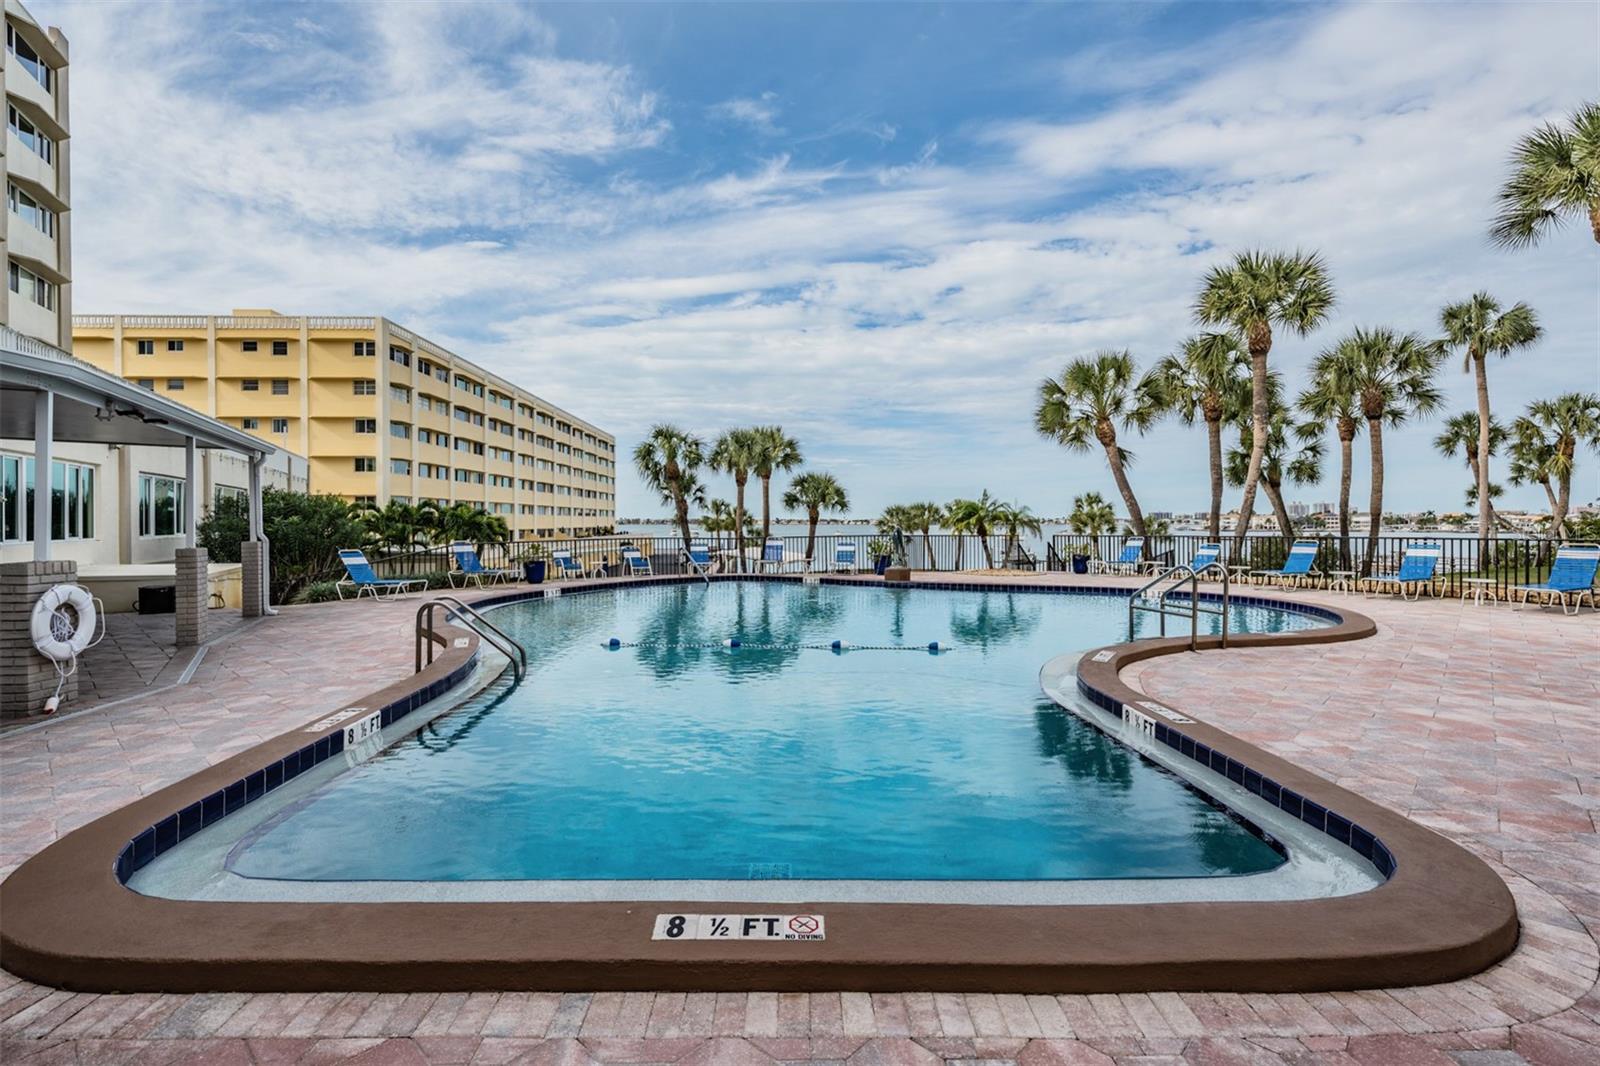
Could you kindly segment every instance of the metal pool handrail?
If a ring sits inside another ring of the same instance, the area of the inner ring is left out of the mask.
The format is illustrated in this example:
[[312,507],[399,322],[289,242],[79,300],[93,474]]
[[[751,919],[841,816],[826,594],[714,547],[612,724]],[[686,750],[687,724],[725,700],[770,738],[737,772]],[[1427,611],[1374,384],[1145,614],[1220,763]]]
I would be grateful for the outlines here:
[[[1166,617],[1188,615],[1190,622],[1190,650],[1196,650],[1198,640],[1198,616],[1203,613],[1221,617],[1221,645],[1227,648],[1230,598],[1229,576],[1227,568],[1217,563],[1211,563],[1198,571],[1189,565],[1181,565],[1162,571],[1136,590],[1129,598],[1128,619],[1128,641],[1135,638],[1135,612],[1142,610],[1156,613],[1160,619],[1160,635],[1166,637]],[[1198,592],[1199,573],[1214,568],[1220,573],[1222,586],[1220,608],[1201,607]],[[1168,608],[1168,596],[1188,584],[1188,611]],[[1171,584],[1160,592],[1153,603],[1144,602],[1145,593],[1169,579]]]
[[[467,626],[507,656],[511,663],[516,681],[520,683],[526,673],[527,665],[526,651],[520,644],[474,609],[455,597],[445,595],[436,597],[424,603],[417,611],[415,626],[415,666],[417,673],[433,661],[435,628],[433,614],[436,608],[443,607],[463,620]],[[426,646],[426,661],[424,661],[424,646]]]

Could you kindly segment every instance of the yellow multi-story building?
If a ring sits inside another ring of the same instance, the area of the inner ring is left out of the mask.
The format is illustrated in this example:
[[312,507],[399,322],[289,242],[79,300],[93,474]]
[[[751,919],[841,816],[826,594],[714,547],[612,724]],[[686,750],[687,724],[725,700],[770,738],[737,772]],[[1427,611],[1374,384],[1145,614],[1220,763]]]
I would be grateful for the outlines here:
[[469,503],[504,518],[517,540],[609,532],[615,525],[615,439],[596,426],[381,316],[290,316],[266,309],[237,309],[225,316],[74,315],[73,344],[77,357],[308,458],[310,490],[381,506],[389,502]]
[[0,323],[57,348],[70,348],[71,257],[67,42],[58,29],[41,27],[17,0],[5,0],[6,49],[0,67],[0,92],[6,99],[7,121],[4,150],[0,157],[6,188],[6,210],[0,214],[0,256],[7,262],[7,286],[0,293]]

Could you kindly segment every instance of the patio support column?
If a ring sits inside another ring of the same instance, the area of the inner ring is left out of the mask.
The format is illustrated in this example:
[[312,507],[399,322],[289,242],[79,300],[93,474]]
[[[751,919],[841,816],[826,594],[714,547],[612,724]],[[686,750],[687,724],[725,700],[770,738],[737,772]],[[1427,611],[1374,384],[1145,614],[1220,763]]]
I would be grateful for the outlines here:
[[200,495],[197,465],[197,451],[195,438],[191,436],[185,438],[185,475],[186,481],[185,502],[185,548],[190,549],[196,548],[197,527],[200,513],[199,499]]
[[35,466],[33,512],[34,525],[33,556],[35,562],[48,562],[51,557],[52,480],[54,393],[46,389],[35,394]]
[[204,642],[206,615],[209,605],[208,554],[206,549],[187,547],[177,549],[175,555],[175,574],[176,596],[175,608],[176,642],[177,647],[192,647]]
[[270,543],[265,535],[262,493],[262,466],[265,456],[257,454],[250,457],[248,500],[247,538],[241,545],[242,579],[242,608],[245,617],[258,617],[278,613],[270,604]]

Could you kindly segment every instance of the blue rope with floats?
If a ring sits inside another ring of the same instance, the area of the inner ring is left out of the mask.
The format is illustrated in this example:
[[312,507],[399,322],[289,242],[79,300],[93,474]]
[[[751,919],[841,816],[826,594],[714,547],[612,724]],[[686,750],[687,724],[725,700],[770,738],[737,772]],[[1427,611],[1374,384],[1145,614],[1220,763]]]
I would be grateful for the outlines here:
[[836,640],[826,643],[750,643],[735,637],[716,642],[676,643],[624,641],[613,636],[603,645],[612,651],[627,648],[658,650],[713,650],[718,649],[768,651],[816,650],[838,653],[849,651],[879,651],[922,652],[936,655],[954,650],[951,646],[932,641],[924,645],[862,645]]

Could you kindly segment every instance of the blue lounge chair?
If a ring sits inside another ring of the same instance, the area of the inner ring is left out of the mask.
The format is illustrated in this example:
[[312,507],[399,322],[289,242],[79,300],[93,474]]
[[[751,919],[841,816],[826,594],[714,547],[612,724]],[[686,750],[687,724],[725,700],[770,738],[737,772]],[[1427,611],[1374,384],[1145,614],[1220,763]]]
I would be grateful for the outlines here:
[[757,562],[757,571],[770,572],[781,572],[790,560],[785,555],[782,538],[770,537],[766,541],[760,558]]
[[385,590],[392,596],[403,596],[413,588],[425,589],[428,582],[424,579],[384,579],[377,576],[361,550],[341,550],[338,555],[346,570],[347,576],[336,583],[336,592],[340,599],[344,599],[344,589],[354,588],[354,597],[358,598],[364,593],[370,593],[375,599]]
[[1364,594],[1370,596],[1382,591],[1390,585],[1404,599],[1419,599],[1424,590],[1431,591],[1437,565],[1442,552],[1440,543],[1406,545],[1404,549],[1400,569],[1394,573],[1369,575],[1360,581]]
[[858,572],[858,545],[854,542],[840,542],[835,545],[832,569],[836,572]]
[[1546,598],[1543,606],[1548,606],[1553,600],[1560,603],[1564,613],[1575,615],[1580,612],[1583,600],[1587,598],[1592,609],[1596,608],[1593,584],[1600,565],[1600,544],[1577,543],[1559,546],[1550,573],[1543,583],[1515,585],[1512,592],[1521,592],[1521,604],[1525,606],[1530,595],[1541,594]]
[[1130,575],[1136,573],[1142,557],[1145,541],[1144,537],[1130,537],[1125,541],[1120,554],[1115,560],[1091,560],[1090,566],[1091,572],[1122,574]]
[[551,560],[556,569],[556,576],[563,578],[583,578],[587,576],[581,563],[574,558],[570,550],[561,549],[551,551]]
[[628,574],[640,576],[654,576],[650,559],[642,554],[636,547],[629,545],[621,548],[622,557]]
[[474,547],[465,541],[455,541],[449,547],[458,568],[448,573],[448,577],[452,587],[457,587],[456,580],[458,576],[462,579],[461,587],[465,587],[469,582],[481,587],[498,582],[508,583],[515,580],[520,571],[514,568],[488,568],[483,565]]
[[683,556],[686,567],[693,574],[704,575],[708,574],[713,570],[715,563],[709,545],[702,543],[692,543],[689,548],[683,551]]
[[[1222,547],[1220,543],[1206,543],[1200,545],[1186,567],[1198,578],[1202,578],[1210,571],[1215,570],[1218,577],[1225,573],[1221,560]],[[1175,568],[1171,568],[1166,572],[1170,573]]]
[[1307,580],[1314,580],[1318,574],[1313,567],[1320,544],[1315,540],[1295,540],[1291,546],[1287,559],[1282,567],[1275,569],[1260,569],[1250,571],[1250,578],[1265,584],[1276,583],[1280,589],[1287,589],[1291,582],[1299,584]]

